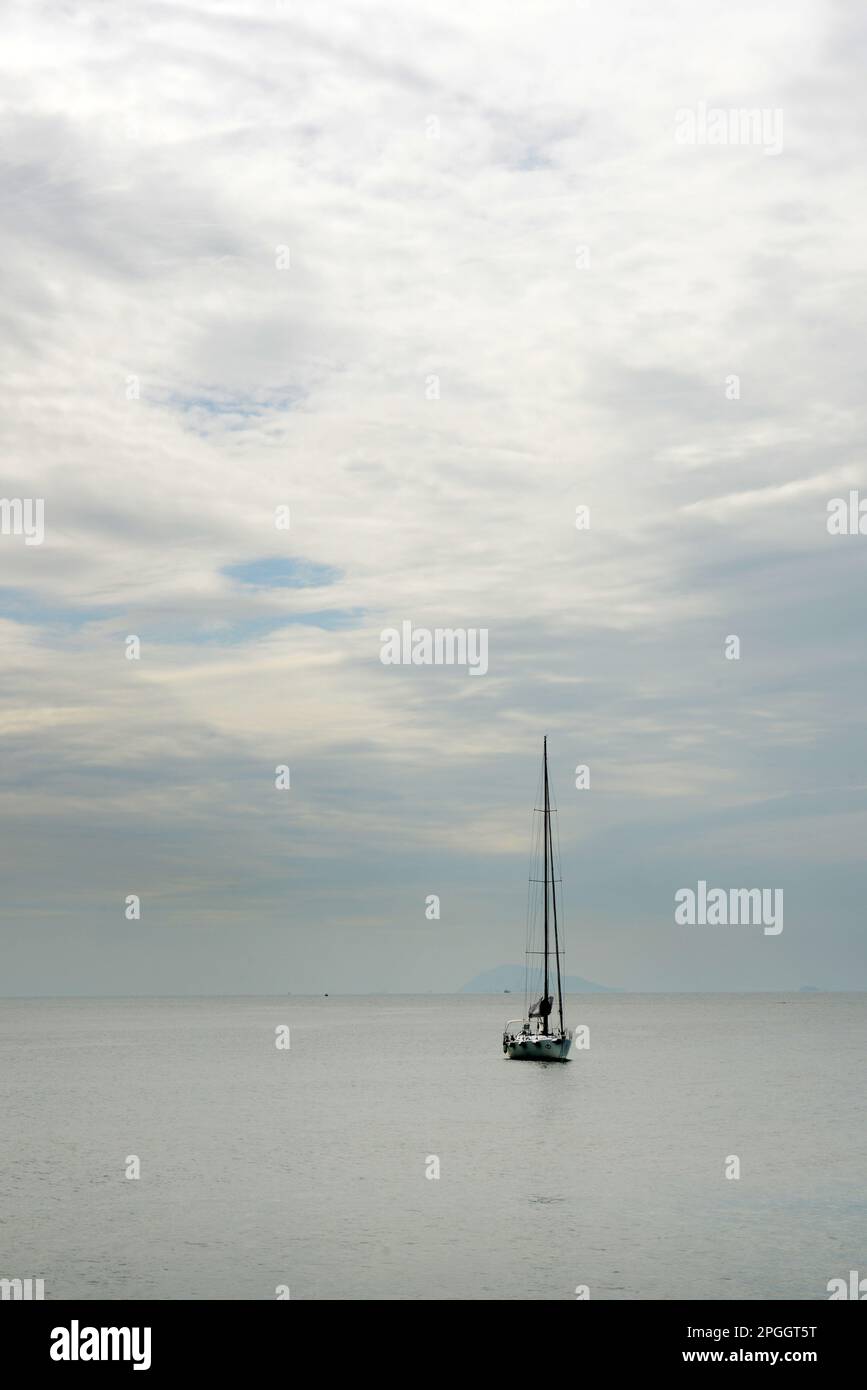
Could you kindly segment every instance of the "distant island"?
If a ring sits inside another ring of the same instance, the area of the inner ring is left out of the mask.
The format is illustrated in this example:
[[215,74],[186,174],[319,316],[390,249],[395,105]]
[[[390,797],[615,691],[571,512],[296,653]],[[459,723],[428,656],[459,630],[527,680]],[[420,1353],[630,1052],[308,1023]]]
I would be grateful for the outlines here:
[[[521,965],[501,965],[495,968],[480,973],[462,987],[460,992],[475,994],[500,994],[506,991],[523,993],[525,978],[525,968]],[[605,993],[622,992],[616,987],[611,987],[593,982],[577,976],[566,975],[563,979],[563,987],[566,993],[590,992],[595,993]]]

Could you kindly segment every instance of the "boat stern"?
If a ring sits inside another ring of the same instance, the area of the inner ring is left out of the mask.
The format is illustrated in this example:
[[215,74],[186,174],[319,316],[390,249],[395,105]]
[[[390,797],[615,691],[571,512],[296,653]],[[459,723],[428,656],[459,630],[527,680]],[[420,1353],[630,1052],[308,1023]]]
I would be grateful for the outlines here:
[[572,1044],[572,1032],[568,1029],[552,1034],[531,1031],[526,1023],[513,1020],[506,1024],[503,1037],[503,1051],[507,1058],[517,1060],[531,1060],[551,1062],[568,1060]]

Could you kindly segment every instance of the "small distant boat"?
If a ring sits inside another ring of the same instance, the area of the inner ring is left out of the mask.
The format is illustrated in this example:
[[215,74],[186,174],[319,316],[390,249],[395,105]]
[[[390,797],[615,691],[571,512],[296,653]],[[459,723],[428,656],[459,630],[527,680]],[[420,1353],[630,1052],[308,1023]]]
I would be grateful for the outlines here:
[[[562,989],[562,969],[564,950],[561,940],[562,924],[558,919],[557,887],[562,881],[559,874],[559,848],[556,855],[551,819],[556,812],[551,805],[547,758],[547,736],[543,742],[543,763],[541,781],[542,806],[533,807],[541,818],[541,825],[536,823],[530,878],[526,964],[526,1018],[506,1021],[503,1037],[503,1051],[511,1059],[566,1062],[572,1043],[572,1032],[565,1025]],[[552,1022],[555,1000],[550,991],[554,975],[556,979],[557,1020]]]

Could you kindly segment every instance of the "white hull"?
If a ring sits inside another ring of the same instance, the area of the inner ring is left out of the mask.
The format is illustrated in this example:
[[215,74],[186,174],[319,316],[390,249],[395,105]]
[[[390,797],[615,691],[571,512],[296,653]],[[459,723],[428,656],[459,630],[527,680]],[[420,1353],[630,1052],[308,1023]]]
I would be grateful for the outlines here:
[[509,1058],[552,1062],[568,1060],[572,1041],[570,1037],[561,1039],[541,1036],[540,1037],[520,1038],[506,1044],[504,1050]]

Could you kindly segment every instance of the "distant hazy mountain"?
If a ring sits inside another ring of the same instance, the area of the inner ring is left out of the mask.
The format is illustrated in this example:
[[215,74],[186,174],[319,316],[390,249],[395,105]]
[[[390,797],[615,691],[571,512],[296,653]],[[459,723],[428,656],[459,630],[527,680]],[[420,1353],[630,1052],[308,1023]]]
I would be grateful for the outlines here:
[[[461,992],[478,994],[483,993],[502,993],[506,990],[516,993],[523,993],[525,973],[522,965],[501,965],[493,969],[482,972],[462,987]],[[563,978],[563,990],[568,993],[587,992],[620,992],[617,987],[611,987],[595,983],[577,976],[568,975]]]

